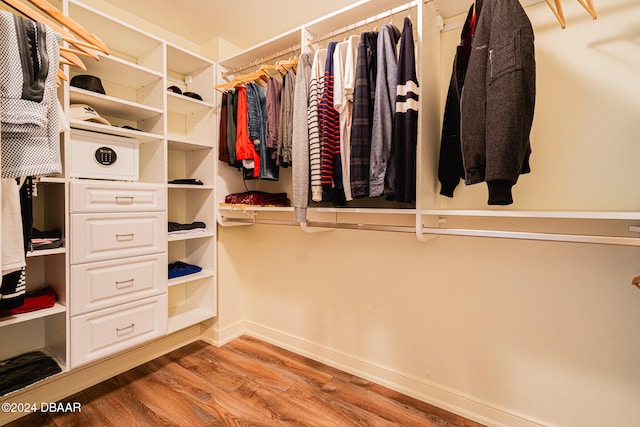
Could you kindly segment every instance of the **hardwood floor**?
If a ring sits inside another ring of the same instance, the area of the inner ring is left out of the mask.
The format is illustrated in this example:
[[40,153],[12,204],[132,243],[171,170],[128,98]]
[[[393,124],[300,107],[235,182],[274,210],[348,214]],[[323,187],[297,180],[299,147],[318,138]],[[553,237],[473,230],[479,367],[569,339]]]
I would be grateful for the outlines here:
[[243,336],[220,348],[198,341],[160,357],[67,398],[62,403],[80,402],[81,411],[73,413],[53,412],[31,414],[9,424],[10,427],[27,426],[194,426],[364,426],[368,427],[381,426],[444,426],[481,427],[479,424],[412,398],[254,338]]

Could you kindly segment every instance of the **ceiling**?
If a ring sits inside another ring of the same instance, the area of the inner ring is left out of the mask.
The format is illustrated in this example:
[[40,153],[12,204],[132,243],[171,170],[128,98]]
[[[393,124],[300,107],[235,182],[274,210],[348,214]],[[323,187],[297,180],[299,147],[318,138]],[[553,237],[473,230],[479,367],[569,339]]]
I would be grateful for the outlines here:
[[[327,0],[313,1],[271,0],[267,2],[256,0],[184,0],[180,1],[164,0],[103,0],[103,2],[128,12],[165,29],[198,45],[203,45],[219,37],[241,48],[245,48],[256,44],[357,2],[352,0]],[[435,0],[436,6],[444,17],[465,11],[473,0]]]

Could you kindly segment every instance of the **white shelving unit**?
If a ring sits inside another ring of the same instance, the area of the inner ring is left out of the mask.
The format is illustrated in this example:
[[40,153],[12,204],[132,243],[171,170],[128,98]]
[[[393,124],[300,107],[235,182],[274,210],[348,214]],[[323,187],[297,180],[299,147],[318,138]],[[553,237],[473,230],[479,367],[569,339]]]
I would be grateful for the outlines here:
[[[200,322],[216,315],[216,231],[214,198],[215,170],[215,132],[216,126],[213,89],[215,66],[213,62],[168,43],[166,49],[167,60],[166,85],[179,87],[183,95],[166,90],[167,106],[167,137],[169,221],[184,224],[189,224],[196,221],[205,223],[207,232],[191,235],[169,236],[169,263],[179,261],[198,266],[204,269],[199,273],[172,279],[168,283],[169,306],[168,331],[172,332]],[[170,184],[177,179],[192,179],[203,184]],[[200,96],[202,100],[184,95],[185,92],[192,92]]]

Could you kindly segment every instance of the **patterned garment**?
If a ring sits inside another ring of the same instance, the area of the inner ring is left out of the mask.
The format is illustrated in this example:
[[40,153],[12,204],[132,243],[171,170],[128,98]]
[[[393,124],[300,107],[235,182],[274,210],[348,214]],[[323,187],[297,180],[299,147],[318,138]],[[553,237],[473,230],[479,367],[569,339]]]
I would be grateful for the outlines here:
[[322,189],[320,176],[321,164],[321,131],[319,118],[322,113],[322,109],[320,105],[320,100],[324,84],[324,65],[327,53],[327,49],[320,49],[315,53],[312,65],[309,89],[309,102],[308,113],[309,135],[309,154],[310,180],[312,199],[315,203],[322,201]]
[[321,135],[322,139],[321,154],[321,182],[323,190],[323,200],[330,200],[337,204],[344,204],[345,200],[342,178],[342,170],[340,152],[340,126],[339,115],[334,106],[334,53],[338,42],[330,42],[328,46],[324,77],[324,88],[321,100],[323,114],[320,118],[321,122]]
[[396,201],[409,203],[415,200],[416,194],[416,158],[419,100],[419,85],[417,80],[412,22],[409,18],[405,18],[400,42],[398,64],[398,76],[393,139],[392,144],[396,151],[395,160],[395,168],[396,172],[394,185]]
[[9,178],[15,177],[58,174],[62,172],[60,153],[58,105],[56,80],[59,64],[61,36],[49,27],[6,12],[0,12],[0,103],[2,127],[2,177]]
[[378,32],[364,32],[361,36],[357,51],[356,64],[356,76],[354,94],[351,136],[351,149],[350,168],[352,197],[369,197],[369,172],[373,107],[377,71],[376,64]]

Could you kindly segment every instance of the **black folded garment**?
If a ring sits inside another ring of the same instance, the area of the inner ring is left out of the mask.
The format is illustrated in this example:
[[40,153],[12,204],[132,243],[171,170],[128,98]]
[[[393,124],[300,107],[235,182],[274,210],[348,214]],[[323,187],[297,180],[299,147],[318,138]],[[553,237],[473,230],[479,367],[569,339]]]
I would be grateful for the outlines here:
[[202,181],[201,181],[197,179],[177,179],[167,182],[170,184],[194,185],[203,185]]
[[198,221],[190,223],[191,224],[183,224],[175,222],[168,222],[168,232],[180,231],[187,230],[191,230],[201,228],[206,228],[206,224],[203,222]]
[[0,395],[4,395],[20,389],[60,372],[61,369],[55,361],[50,357],[39,351],[34,351],[0,362]]

